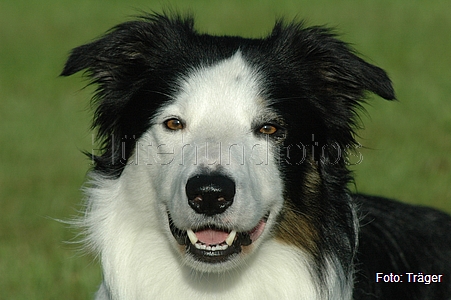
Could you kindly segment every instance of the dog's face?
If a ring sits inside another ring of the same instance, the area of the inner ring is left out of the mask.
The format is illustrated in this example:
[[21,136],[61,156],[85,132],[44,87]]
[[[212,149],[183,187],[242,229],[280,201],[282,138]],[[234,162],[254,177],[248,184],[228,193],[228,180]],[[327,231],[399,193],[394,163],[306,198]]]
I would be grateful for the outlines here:
[[269,234],[271,227],[283,204],[283,188],[276,153],[276,146],[283,141],[285,131],[280,117],[270,109],[262,92],[260,76],[244,61],[239,51],[235,55],[214,65],[192,70],[187,76],[180,79],[170,101],[159,109],[151,121],[152,125],[137,143],[137,148],[131,160],[146,167],[157,195],[159,213],[165,216],[166,222],[162,225],[166,230],[170,243],[174,244],[188,264],[200,270],[223,270],[235,265]]
[[[98,87],[94,124],[103,143],[103,153],[95,158],[95,172],[106,178],[125,178],[133,173],[133,187],[142,204],[149,203],[160,221],[156,228],[182,257],[183,263],[203,272],[220,272],[239,265],[271,236],[286,241],[297,238],[296,244],[314,256],[318,243],[331,243],[321,239],[322,231],[332,227],[335,221],[328,218],[320,218],[323,213],[340,219],[336,206],[346,206],[346,186],[350,177],[342,158],[346,148],[356,142],[353,137],[354,113],[367,90],[389,99],[394,98],[392,86],[384,71],[363,61],[325,28],[303,28],[301,24],[277,24],[270,35],[263,39],[247,39],[235,37],[217,37],[196,33],[191,20],[174,19],[157,15],[122,24],[97,41],[74,49],[62,74],[67,76],[85,69]],[[132,200],[130,195],[121,195],[122,201]],[[340,199],[331,204],[329,198]],[[292,214],[286,217],[287,206]]]

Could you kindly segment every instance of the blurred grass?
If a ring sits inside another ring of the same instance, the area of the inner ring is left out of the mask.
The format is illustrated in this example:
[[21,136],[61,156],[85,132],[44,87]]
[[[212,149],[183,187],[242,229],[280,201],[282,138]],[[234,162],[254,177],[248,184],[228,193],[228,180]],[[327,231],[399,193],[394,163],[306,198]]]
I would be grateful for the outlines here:
[[306,18],[309,24],[328,24],[337,27],[344,40],[352,43],[365,58],[387,70],[393,79],[400,102],[392,103],[375,98],[366,107],[370,116],[362,115],[367,130],[360,132],[360,142],[369,149],[361,150],[364,160],[354,167],[358,191],[394,197],[407,202],[431,205],[451,212],[451,40],[449,36],[451,29],[451,1],[409,1],[405,0],[355,1],[237,1],[199,0],[187,2],[136,1],[0,0],[0,274],[0,299],[90,299],[100,281],[100,270],[92,257],[78,255],[77,246],[62,242],[74,240],[75,232],[53,219],[68,219],[75,215],[82,197],[79,189],[90,164],[79,150],[91,149],[89,89],[84,89],[80,76],[69,79],[57,78],[70,49],[91,40],[112,26],[127,19],[141,10],[157,10],[167,6],[183,11],[190,9],[197,17],[197,26],[200,30],[218,34],[237,34],[257,37],[265,34],[270,30],[275,18],[281,16]]

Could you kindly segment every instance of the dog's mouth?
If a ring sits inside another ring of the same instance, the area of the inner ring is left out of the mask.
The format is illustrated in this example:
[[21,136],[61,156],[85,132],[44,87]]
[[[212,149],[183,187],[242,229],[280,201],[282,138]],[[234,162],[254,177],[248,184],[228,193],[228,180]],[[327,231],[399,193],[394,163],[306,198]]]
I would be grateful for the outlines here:
[[240,253],[243,246],[249,246],[260,237],[264,230],[269,214],[265,215],[251,231],[239,232],[233,229],[220,228],[214,225],[210,225],[194,229],[183,230],[176,227],[173,222],[169,215],[170,230],[179,245],[185,245],[187,253],[191,254],[196,260],[207,263],[220,263],[229,260]]

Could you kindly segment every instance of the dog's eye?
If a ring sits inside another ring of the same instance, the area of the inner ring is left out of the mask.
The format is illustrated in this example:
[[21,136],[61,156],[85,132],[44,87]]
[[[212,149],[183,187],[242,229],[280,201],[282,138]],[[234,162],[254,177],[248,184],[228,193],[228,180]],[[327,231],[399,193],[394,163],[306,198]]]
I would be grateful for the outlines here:
[[264,134],[271,135],[277,132],[278,131],[277,127],[274,126],[270,124],[264,124],[259,130],[260,133]]
[[174,118],[171,119],[167,120],[164,123],[167,128],[171,130],[180,130],[184,128],[183,122],[178,119]]

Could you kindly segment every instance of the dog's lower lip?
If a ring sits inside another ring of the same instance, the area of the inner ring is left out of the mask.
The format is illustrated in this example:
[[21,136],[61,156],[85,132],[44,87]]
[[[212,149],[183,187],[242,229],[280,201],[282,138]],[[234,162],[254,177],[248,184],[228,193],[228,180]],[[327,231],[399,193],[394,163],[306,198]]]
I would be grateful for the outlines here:
[[263,217],[253,229],[243,232],[238,232],[235,230],[220,229],[213,226],[209,226],[205,228],[182,230],[175,226],[169,214],[168,213],[171,232],[178,243],[178,244],[186,246],[186,251],[197,260],[209,263],[217,263],[226,261],[242,251],[242,246],[249,246],[258,239],[263,232],[269,215],[269,213]]

